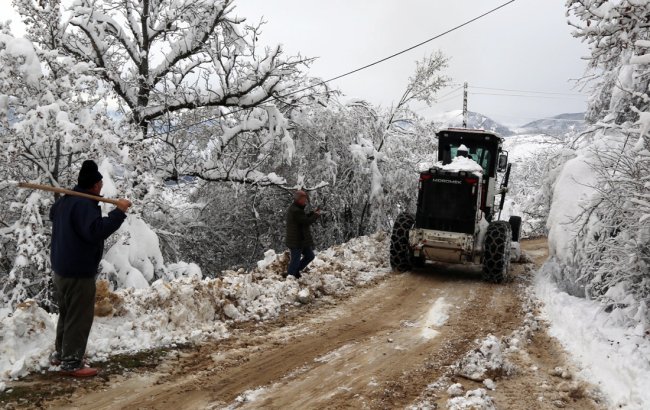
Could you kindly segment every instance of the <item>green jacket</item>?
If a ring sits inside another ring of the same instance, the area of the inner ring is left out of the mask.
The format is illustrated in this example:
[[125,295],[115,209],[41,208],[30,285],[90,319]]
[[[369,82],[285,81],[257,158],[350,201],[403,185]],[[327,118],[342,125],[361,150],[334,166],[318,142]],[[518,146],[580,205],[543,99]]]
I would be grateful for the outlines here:
[[285,243],[290,248],[296,248],[313,247],[314,245],[313,239],[311,234],[310,225],[318,219],[319,215],[312,212],[305,213],[304,206],[300,206],[293,202],[292,205],[288,208],[286,216],[286,230]]

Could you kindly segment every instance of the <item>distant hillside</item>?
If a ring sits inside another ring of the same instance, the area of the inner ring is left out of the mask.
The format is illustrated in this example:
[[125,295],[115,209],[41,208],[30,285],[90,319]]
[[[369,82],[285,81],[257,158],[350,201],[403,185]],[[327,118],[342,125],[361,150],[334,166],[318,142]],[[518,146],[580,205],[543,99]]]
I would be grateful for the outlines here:
[[[467,128],[476,129],[481,129],[494,132],[504,137],[515,135],[515,133],[507,127],[489,118],[482,114],[469,111],[468,114],[468,121]],[[463,119],[461,110],[454,110],[436,115],[431,119],[438,128],[443,128],[462,127],[462,123]]]
[[584,113],[565,113],[549,118],[542,119],[530,122],[517,130],[520,133],[545,133],[551,135],[561,135],[571,131],[580,132],[587,128],[584,119]]

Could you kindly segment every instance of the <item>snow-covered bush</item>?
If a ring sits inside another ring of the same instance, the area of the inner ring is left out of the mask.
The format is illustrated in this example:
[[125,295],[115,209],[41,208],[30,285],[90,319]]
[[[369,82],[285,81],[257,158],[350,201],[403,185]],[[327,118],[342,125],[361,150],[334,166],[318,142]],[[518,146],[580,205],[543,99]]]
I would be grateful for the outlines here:
[[590,66],[593,70],[594,92],[589,106],[588,119],[593,125],[576,144],[575,157],[567,162],[556,177],[549,221],[553,272],[571,292],[602,300],[622,320],[638,325],[641,331],[650,327],[650,315],[647,308],[650,298],[650,166],[650,33],[645,19],[650,13],[650,3],[627,0],[618,2],[571,0],[567,2],[569,13],[577,18],[575,36],[587,42],[591,48]]
[[[512,169],[502,218],[507,220],[510,215],[517,215],[522,216],[522,237],[547,236],[547,220],[551,206],[553,187],[558,174],[565,162],[576,156],[575,152],[568,147],[574,136],[568,134],[561,137],[552,137],[544,136],[526,137],[519,142],[515,136],[506,140],[506,149],[510,150],[514,148],[514,156],[511,151],[510,159]],[[518,144],[527,144],[535,147],[534,151],[517,157],[516,148]]]

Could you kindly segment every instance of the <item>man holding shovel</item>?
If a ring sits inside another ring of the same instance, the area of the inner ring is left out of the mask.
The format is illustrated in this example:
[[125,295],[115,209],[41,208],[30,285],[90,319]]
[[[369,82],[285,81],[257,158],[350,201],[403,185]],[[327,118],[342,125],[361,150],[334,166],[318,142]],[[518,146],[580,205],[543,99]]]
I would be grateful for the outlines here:
[[[116,208],[103,217],[97,200],[71,195],[65,195],[57,200],[50,210],[50,218],[52,222],[51,262],[54,273],[54,285],[60,312],[56,332],[55,352],[51,355],[51,364],[60,365],[62,373],[74,377],[88,377],[97,375],[97,369],[84,366],[83,359],[94,316],[95,290],[95,278],[103,253],[104,241],[120,227],[126,217],[126,212],[132,204],[126,199],[120,199],[115,202]],[[100,200],[100,193],[103,186],[102,177],[95,162],[91,160],[83,162],[74,191],[97,196]]]

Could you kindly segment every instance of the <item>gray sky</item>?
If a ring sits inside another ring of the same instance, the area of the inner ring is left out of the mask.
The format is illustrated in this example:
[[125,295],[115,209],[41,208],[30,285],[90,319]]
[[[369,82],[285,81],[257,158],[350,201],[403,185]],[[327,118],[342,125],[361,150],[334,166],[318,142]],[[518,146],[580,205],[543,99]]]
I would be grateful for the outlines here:
[[[511,4],[486,17],[432,42],[381,64],[333,82],[348,98],[362,98],[386,107],[399,100],[417,61],[435,50],[440,50],[451,59],[446,74],[458,83],[468,81],[470,88],[468,110],[479,112],[507,124],[522,124],[532,120],[568,112],[580,112],[586,109],[585,98],[580,96],[570,80],[581,77],[584,71],[587,48],[571,35],[571,29],[566,22],[564,0],[517,0]],[[318,58],[309,71],[312,76],[328,79],[373,62],[437,35],[506,2],[502,0],[330,0],[317,2],[310,0],[237,0],[235,12],[252,23],[263,17],[266,21],[260,41],[264,44],[283,44],[286,53]],[[440,103],[430,108],[423,105],[413,106],[421,116],[430,117],[438,113],[462,108],[462,94],[460,90],[444,98],[455,86],[440,92]],[[17,20],[12,14],[10,0],[0,0],[1,18]],[[570,95],[539,94],[481,89],[475,87],[574,94]],[[512,94],[506,96],[476,94]]]
[[[515,2],[486,17],[432,42],[386,62],[334,82],[335,86],[350,97],[364,98],[374,103],[389,106],[400,98],[417,61],[435,50],[440,50],[451,59],[447,73],[457,83],[468,82],[469,86],[518,90],[578,94],[571,80],[583,76],[587,48],[570,34],[563,0],[516,0]],[[324,79],[328,79],[365,65],[430,38],[503,4],[507,0],[403,0],[399,1],[377,0],[332,0],[315,2],[307,0],[239,0],[236,12],[254,22],[263,17],[268,21],[261,36],[263,42],[283,44],[287,53],[319,57],[309,73]],[[470,88],[470,93],[525,94],[536,98],[470,94],[468,108],[508,124],[522,124],[531,120],[567,112],[580,112],[586,109],[585,98],[578,96],[508,92]],[[462,108],[462,94],[460,90],[430,108],[424,108],[417,112],[427,118],[438,112]],[[441,97],[452,91],[453,87],[440,92]]]

